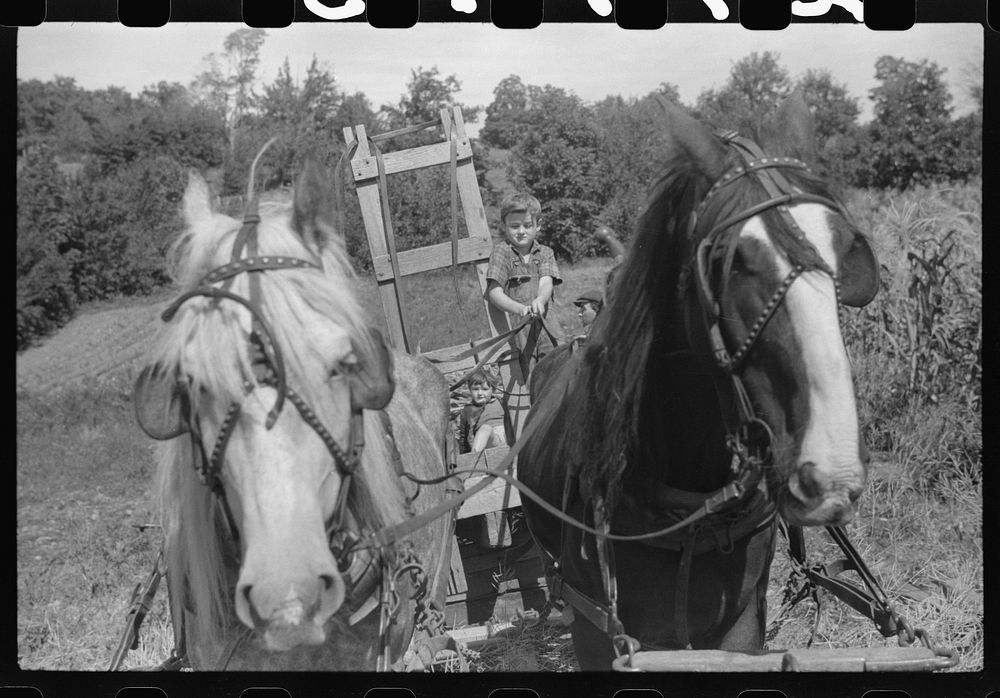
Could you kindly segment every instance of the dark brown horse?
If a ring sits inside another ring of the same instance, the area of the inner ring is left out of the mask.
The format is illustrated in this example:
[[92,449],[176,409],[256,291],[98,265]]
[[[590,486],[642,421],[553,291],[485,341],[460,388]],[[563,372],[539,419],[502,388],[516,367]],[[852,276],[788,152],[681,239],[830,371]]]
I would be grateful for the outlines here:
[[[573,641],[582,669],[609,669],[616,652],[637,639],[643,648],[758,650],[763,646],[769,569],[775,546],[776,513],[793,525],[839,525],[851,519],[866,480],[867,455],[860,441],[850,366],[839,327],[839,304],[864,305],[878,290],[878,265],[866,240],[852,225],[832,191],[807,168],[813,147],[812,120],[805,102],[797,94],[782,105],[775,123],[757,138],[764,148],[733,133],[717,134],[671,105],[665,105],[667,157],[616,278],[611,304],[600,314],[588,339],[573,350],[561,347],[537,366],[532,382],[532,409],[526,430],[530,434],[518,459],[518,477],[551,504],[607,536],[582,531],[527,500],[523,505],[532,535],[557,564],[554,590],[574,607]],[[671,532],[638,540],[634,537],[665,529]]]

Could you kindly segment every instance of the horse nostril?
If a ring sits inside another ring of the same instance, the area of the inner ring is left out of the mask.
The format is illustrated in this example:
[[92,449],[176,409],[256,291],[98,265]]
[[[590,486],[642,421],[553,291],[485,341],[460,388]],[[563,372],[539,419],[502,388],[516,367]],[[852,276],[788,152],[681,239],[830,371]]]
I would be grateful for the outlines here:
[[334,584],[335,581],[333,576],[324,574],[319,576],[323,584],[324,591],[330,590]]
[[818,469],[815,463],[808,461],[800,464],[797,474],[797,478],[799,492],[795,493],[803,500],[810,500],[820,496],[822,488],[817,476]]
[[849,499],[852,504],[856,502],[861,496],[863,492],[863,487],[859,486],[852,486],[848,491],[848,495]]
[[247,603],[249,605],[252,607],[251,595],[252,585],[247,584],[241,588],[241,592]]

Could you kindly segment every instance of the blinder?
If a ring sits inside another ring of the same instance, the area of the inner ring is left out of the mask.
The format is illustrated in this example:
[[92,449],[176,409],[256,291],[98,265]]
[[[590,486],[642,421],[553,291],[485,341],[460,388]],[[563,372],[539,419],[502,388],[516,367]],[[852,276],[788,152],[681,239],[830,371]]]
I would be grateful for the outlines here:
[[191,413],[191,401],[187,386],[173,373],[167,373],[159,363],[144,367],[136,380],[133,391],[133,407],[137,421],[141,429],[154,440],[169,440],[191,431],[190,417]]
[[352,410],[357,411],[364,409],[379,410],[386,408],[394,393],[395,389],[392,354],[379,330],[371,329],[369,334],[374,351],[372,365],[358,365],[345,371],[350,388]]
[[839,272],[840,294],[841,303],[853,307],[863,307],[872,301],[880,289],[880,269],[878,261],[869,241],[861,233],[855,233],[850,248],[840,264]]

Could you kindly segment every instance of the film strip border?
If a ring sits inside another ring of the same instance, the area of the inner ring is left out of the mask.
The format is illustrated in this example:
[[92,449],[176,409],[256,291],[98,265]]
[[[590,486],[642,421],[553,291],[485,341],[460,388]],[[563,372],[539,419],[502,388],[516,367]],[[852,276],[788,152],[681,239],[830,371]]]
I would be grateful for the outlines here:
[[209,3],[202,0],[17,0],[3,3],[0,9],[0,26],[34,26],[43,22],[118,21],[130,27],[158,27],[170,22],[243,22],[252,27],[279,28],[298,22],[366,22],[376,28],[410,28],[419,22],[492,23],[501,28],[532,28],[547,22],[577,22],[616,23],[624,29],[647,30],[661,28],[668,23],[715,22],[739,23],[753,30],[780,30],[794,23],[863,23],[872,30],[905,30],[917,22],[981,22],[1000,29],[1000,3],[996,0],[961,1],[951,0],[796,0],[784,3],[773,0],[546,0],[215,0]]
[[[501,28],[533,28],[545,22],[616,23],[624,29],[656,29],[668,23],[739,23],[750,29],[775,30],[797,23],[863,23],[873,30],[903,30],[918,22],[975,22],[1000,31],[1000,0],[870,0],[862,6],[861,0],[796,0],[781,8],[772,0],[533,0],[303,0],[9,0],[0,6],[0,26],[33,26],[46,22],[119,21],[128,26],[155,27],[170,22],[243,22],[253,27],[280,28],[295,22],[363,22],[378,28],[406,28],[421,22],[492,23]],[[0,684],[0,698],[34,698],[67,695],[94,695],[136,698],[209,695],[254,698],[321,696],[349,696],[353,698],[421,698],[433,696],[467,696],[479,698],[544,698],[563,696],[622,698],[671,698],[675,696],[729,696],[743,698],[793,698],[799,696],[877,698],[917,698],[948,695],[1000,698],[992,672],[911,676],[833,674],[808,677],[792,675],[661,675],[474,675],[418,676],[285,674],[277,676],[161,674],[149,679],[128,673],[33,672],[15,677],[7,675]]]

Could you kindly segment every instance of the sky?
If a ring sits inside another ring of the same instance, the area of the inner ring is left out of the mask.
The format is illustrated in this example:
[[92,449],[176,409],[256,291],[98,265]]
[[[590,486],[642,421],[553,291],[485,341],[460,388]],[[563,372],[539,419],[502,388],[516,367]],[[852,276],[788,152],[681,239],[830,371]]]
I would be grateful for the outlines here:
[[[723,86],[734,62],[754,52],[773,51],[793,78],[810,69],[826,69],[859,100],[862,122],[872,117],[868,91],[876,86],[874,65],[878,56],[891,55],[913,61],[927,59],[946,69],[945,77],[954,98],[955,116],[973,109],[966,91],[972,74],[982,80],[983,28],[974,24],[919,24],[904,32],[876,32],[855,24],[794,24],[779,32],[754,32],[733,24],[668,25],[656,31],[628,31],[611,24],[545,24],[530,30],[501,30],[490,24],[419,24],[409,29],[377,29],[359,23],[308,23],[267,30],[258,77],[270,83],[287,57],[294,76],[302,78],[314,55],[332,73],[343,91],[365,93],[374,108],[398,102],[414,69],[437,67],[442,76],[455,75],[463,86],[457,97],[464,105],[488,106],[499,81],[515,73],[528,85],[550,84],[573,92],[589,103],[611,95],[637,98],[654,90],[662,81],[677,85],[682,102],[692,105],[702,91]],[[222,51],[224,38],[242,24],[171,24],[155,29],[127,28],[116,23],[48,23],[18,30],[17,78],[49,80],[56,76],[72,77],[84,89],[120,86],[133,94],[160,81],[188,83],[205,68],[204,57]],[[479,128],[470,124],[473,136]]]

